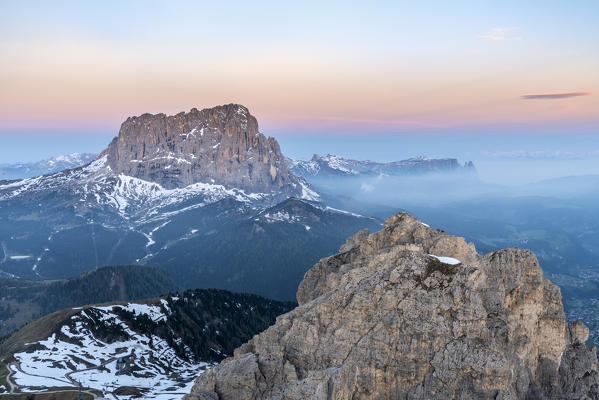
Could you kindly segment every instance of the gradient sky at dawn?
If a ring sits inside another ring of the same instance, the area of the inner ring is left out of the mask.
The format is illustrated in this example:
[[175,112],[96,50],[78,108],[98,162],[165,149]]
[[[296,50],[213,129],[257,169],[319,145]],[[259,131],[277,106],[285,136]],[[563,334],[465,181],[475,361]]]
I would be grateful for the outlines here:
[[233,102],[245,104],[258,119],[263,133],[291,143],[298,138],[439,135],[599,135],[599,1],[551,1],[287,2],[79,1],[5,1],[0,4],[0,163],[39,157],[15,151],[28,140],[41,143],[62,142],[69,151],[78,143],[80,152],[109,141],[126,117],[147,112],[175,112]]

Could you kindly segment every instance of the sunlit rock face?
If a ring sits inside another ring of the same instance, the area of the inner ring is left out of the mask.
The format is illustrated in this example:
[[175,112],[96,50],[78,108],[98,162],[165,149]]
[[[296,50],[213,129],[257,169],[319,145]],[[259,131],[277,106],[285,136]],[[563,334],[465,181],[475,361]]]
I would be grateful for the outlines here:
[[170,116],[163,114],[144,114],[138,117],[130,117],[122,124],[119,134],[104,152],[108,157],[108,164],[114,172],[157,183],[169,189],[187,186],[199,182],[219,184],[255,193],[261,192],[284,191],[291,195],[301,195],[301,190],[297,178],[289,172],[277,141],[273,138],[267,138],[259,132],[257,120],[243,105],[230,104],[202,110],[193,109],[189,112]]
[[382,230],[373,234],[363,230],[350,238],[337,255],[323,259],[307,272],[297,294],[299,307],[277,319],[277,323],[236,350],[235,355],[199,377],[188,399],[449,399],[539,399],[544,398],[599,399],[599,382],[596,351],[584,345],[589,331],[580,323],[566,323],[559,289],[545,278],[535,256],[530,251],[510,248],[479,256],[472,244],[427,226],[408,214],[401,213],[387,219]]

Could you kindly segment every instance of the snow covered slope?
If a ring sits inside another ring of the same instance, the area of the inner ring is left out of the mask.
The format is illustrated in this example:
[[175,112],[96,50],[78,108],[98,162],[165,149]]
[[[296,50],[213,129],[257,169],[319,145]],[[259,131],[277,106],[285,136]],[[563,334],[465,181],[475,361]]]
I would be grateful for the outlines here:
[[[278,192],[264,193],[252,193],[218,184],[198,182],[181,188],[166,189],[159,184],[121,174],[115,175],[107,162],[107,156],[102,156],[88,165],[58,173],[15,181],[0,181],[0,272],[7,276],[32,277],[68,277],[86,270],[108,265],[147,262],[166,245],[210,225],[188,216],[201,214],[212,219],[220,213],[230,221],[249,217],[287,197]],[[175,227],[174,220],[178,222],[179,230],[157,247],[156,233],[168,224]],[[313,201],[320,198],[301,178],[295,184],[302,198]],[[81,256],[69,257],[70,261],[62,259],[65,251],[70,253],[82,250]],[[229,210],[224,210],[219,205],[229,204]],[[74,258],[81,266],[71,265]],[[74,273],[65,273],[65,268],[72,269]],[[208,210],[220,209],[211,214]],[[61,271],[49,271],[59,267]]]
[[[26,201],[33,197],[55,193],[62,195],[64,199],[79,208],[101,209],[116,212],[126,219],[133,219],[153,216],[158,213],[158,209],[176,205],[194,199],[196,208],[228,197],[233,198],[241,202],[258,204],[271,201],[272,194],[260,193],[250,193],[234,188],[226,188],[222,185],[206,183],[195,183],[182,188],[166,189],[159,184],[121,174],[115,175],[107,164],[106,155],[83,167],[53,174],[9,182],[0,183],[0,201],[16,200],[21,199]],[[306,198],[313,200],[317,194],[306,192]]]
[[[256,217],[260,220],[269,218],[261,212],[289,200],[283,192],[252,193],[218,184],[200,182],[178,188],[165,188],[161,184],[113,172],[105,155],[85,166],[49,175],[8,182],[0,182],[0,275],[30,279],[56,279],[67,278],[102,266],[139,264],[163,267],[183,288],[213,287],[257,293],[281,299],[293,298],[296,286],[306,270],[319,258],[338,248],[348,236],[358,230],[379,225],[376,221],[349,214],[339,219],[339,213],[316,203],[320,198],[302,178],[290,185],[298,185],[299,201],[309,202],[322,210],[310,217],[315,220],[302,225],[304,232],[297,232],[295,225],[265,226],[252,233]],[[282,211],[292,219],[304,218],[302,206]],[[265,264],[284,265],[285,273],[279,266],[276,273],[268,272]],[[275,288],[286,288],[278,294],[270,291]],[[262,254],[271,254],[267,262]]]
[[[136,387],[148,399],[171,398],[188,390],[195,375],[203,372],[210,363],[189,361],[179,357],[164,339],[152,334],[141,334],[131,329],[114,310],[120,309],[132,312],[137,316],[156,321],[165,320],[169,311],[154,305],[129,304],[122,306],[90,307],[73,316],[67,325],[63,325],[60,331],[47,338],[36,343],[36,350],[29,352],[22,352],[14,355],[16,363],[11,366],[14,382],[26,391],[34,391],[41,387],[70,386],[77,387],[79,382],[83,387],[97,389],[107,394],[122,386]],[[119,337],[113,341],[95,334],[100,329],[112,330]]]
[[[274,302],[261,297],[214,291],[190,291],[183,294],[149,301],[95,306],[66,310],[40,320],[46,324],[61,317],[43,339],[26,343],[12,357],[10,381],[26,392],[44,392],[48,387],[77,388],[80,382],[83,388],[100,390],[104,395],[119,394],[118,399],[141,397],[145,399],[165,399],[180,398],[190,390],[194,377],[232,352],[233,348],[273,323],[276,316],[291,309],[294,304]],[[25,328],[11,337],[29,334]],[[122,395],[126,387],[129,395]]]

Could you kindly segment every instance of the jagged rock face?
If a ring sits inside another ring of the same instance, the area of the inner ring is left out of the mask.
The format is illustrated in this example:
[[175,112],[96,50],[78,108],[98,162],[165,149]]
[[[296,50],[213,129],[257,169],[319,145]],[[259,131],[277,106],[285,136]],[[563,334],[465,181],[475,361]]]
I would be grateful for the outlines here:
[[585,346],[588,330],[580,323],[566,324],[559,289],[545,278],[535,256],[529,251],[511,248],[479,256],[472,244],[429,227],[407,214],[402,213],[388,219],[381,231],[373,234],[363,231],[350,238],[337,255],[323,259],[307,273],[298,291],[299,307],[277,319],[277,323],[236,350],[235,355],[200,376],[187,399],[278,399],[449,399],[599,398],[599,382],[596,351]]
[[149,181],[156,182],[167,188],[183,187],[197,182],[214,183],[254,192],[289,191],[291,195],[301,193],[296,177],[289,172],[277,141],[273,138],[267,138],[259,132],[256,118],[249,113],[248,109],[240,105],[231,104],[202,110],[193,109],[188,113],[180,113],[173,116],[145,114],[138,117],[130,117],[122,125],[119,133],[102,155],[107,154],[109,167],[115,172]]

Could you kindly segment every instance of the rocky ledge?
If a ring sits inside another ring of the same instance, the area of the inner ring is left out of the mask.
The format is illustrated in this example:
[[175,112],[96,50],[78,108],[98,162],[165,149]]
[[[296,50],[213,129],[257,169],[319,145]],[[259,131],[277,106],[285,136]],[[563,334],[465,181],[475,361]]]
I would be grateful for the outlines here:
[[406,213],[400,213],[388,219],[380,232],[361,231],[347,241],[336,255],[323,259],[307,272],[298,292],[299,307],[277,319],[277,323],[237,349],[232,357],[199,376],[187,400],[302,399],[556,399],[598,399],[599,393],[596,350],[585,345],[589,330],[580,322],[566,323],[559,289],[545,278],[535,256],[530,251],[510,248],[479,256],[472,244],[429,227]]

